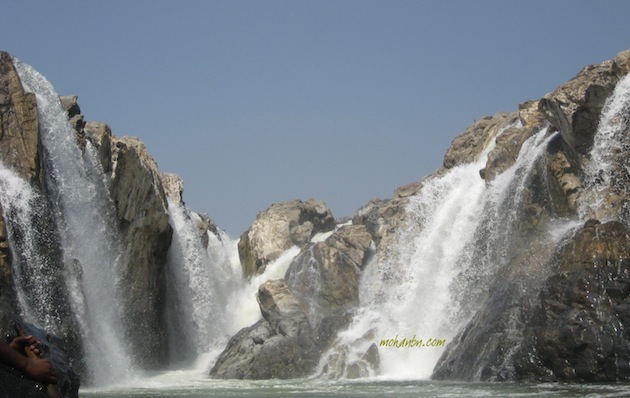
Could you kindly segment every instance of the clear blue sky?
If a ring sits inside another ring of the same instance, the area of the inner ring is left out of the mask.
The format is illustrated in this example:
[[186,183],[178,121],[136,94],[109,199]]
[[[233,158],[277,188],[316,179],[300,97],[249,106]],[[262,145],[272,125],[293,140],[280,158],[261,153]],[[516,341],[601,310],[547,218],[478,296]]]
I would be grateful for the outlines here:
[[575,75],[582,67],[614,57],[620,51],[630,47],[630,1],[303,1],[26,1],[0,0],[0,46],[47,76],[60,94],[77,95],[86,120],[108,122],[117,136],[131,135],[142,139],[163,172],[174,172],[184,180],[187,207],[209,215],[234,238],[249,228],[258,212],[281,200],[317,198],[326,201],[337,218],[348,215],[372,198],[390,198],[394,189],[436,171],[450,142],[476,119],[502,111],[515,111],[521,101],[538,99]]

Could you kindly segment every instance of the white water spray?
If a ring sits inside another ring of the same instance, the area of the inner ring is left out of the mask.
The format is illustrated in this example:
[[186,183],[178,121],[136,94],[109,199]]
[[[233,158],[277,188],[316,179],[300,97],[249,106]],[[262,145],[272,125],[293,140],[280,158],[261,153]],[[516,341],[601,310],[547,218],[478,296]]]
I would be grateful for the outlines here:
[[279,258],[267,265],[263,274],[253,276],[247,279],[243,277],[237,250],[237,243],[224,234],[219,237],[212,233],[208,233],[208,248],[202,245],[197,224],[199,216],[185,209],[183,205],[175,203],[169,199],[170,224],[173,228],[173,238],[168,255],[167,295],[170,344],[175,349],[170,353],[176,363],[186,362],[201,371],[207,371],[212,363],[224,348],[229,338],[243,328],[253,324],[262,317],[256,298],[258,287],[267,280],[283,278],[290,263],[300,250],[294,247],[284,252]]
[[195,359],[199,354],[208,352],[226,341],[226,326],[229,315],[225,310],[230,292],[237,288],[239,280],[238,276],[234,274],[228,249],[213,233],[208,233],[208,248],[203,247],[197,223],[199,216],[186,210],[183,205],[175,203],[168,198],[170,222],[174,232],[172,242],[168,252],[167,301],[167,316],[169,323],[169,333],[172,359],[176,361]]
[[[367,265],[362,275],[360,289],[361,307],[350,328],[339,334],[338,344],[323,359],[333,361],[340,355],[346,357],[345,363],[359,362],[371,344],[386,340],[402,342],[414,339],[423,343],[417,347],[379,347],[381,377],[387,379],[428,379],[445,346],[471,317],[476,306],[486,295],[489,281],[501,264],[501,255],[474,250],[477,239],[488,239],[487,234],[497,241],[511,227],[507,223],[511,213],[499,214],[503,206],[518,206],[519,198],[513,194],[520,192],[538,156],[542,154],[550,139],[544,130],[524,142],[518,161],[489,185],[479,176],[479,170],[486,165],[487,155],[493,147],[494,139],[479,157],[478,161],[453,168],[446,173],[426,180],[421,191],[411,198],[407,208],[408,228],[399,232],[387,257],[381,263],[374,261]],[[349,376],[342,371],[341,376]]]
[[[43,231],[37,228],[35,220],[42,215],[37,213],[38,207],[43,206],[43,197],[36,192],[28,183],[0,162],[0,201],[7,224],[7,231],[14,255],[12,262],[13,277],[17,287],[16,291],[22,318],[52,333],[59,333],[61,318],[56,297],[58,292],[55,277],[55,264],[51,264],[51,260],[42,254],[38,244],[43,240],[49,239],[51,231]],[[37,294],[26,294],[31,292],[37,292]]]
[[613,203],[627,197],[628,189],[630,182],[630,149],[628,145],[628,136],[630,132],[630,74],[619,81],[613,93],[607,100],[602,110],[597,132],[594,138],[590,161],[585,169],[585,185],[580,202],[581,206],[580,213],[582,219],[596,218],[603,222],[619,219],[630,222],[630,210],[627,203],[619,204]]
[[120,295],[117,289],[120,274],[119,269],[122,262],[119,237],[112,223],[115,218],[112,204],[104,182],[102,169],[93,166],[100,163],[89,158],[94,151],[82,152],[77,144],[74,132],[60,103],[58,95],[50,83],[33,68],[14,59],[14,63],[25,90],[34,93],[37,99],[41,141],[43,145],[47,187],[52,193],[56,222],[60,235],[68,279],[67,284],[81,331],[80,331],[88,358],[91,375],[95,383],[110,384],[134,376],[134,368],[125,342],[122,338],[124,315]]

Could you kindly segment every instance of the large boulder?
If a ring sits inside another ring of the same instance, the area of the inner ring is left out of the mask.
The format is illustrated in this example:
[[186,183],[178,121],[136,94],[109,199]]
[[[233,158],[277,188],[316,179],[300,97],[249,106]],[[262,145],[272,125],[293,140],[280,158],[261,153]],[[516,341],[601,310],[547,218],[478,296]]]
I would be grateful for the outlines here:
[[539,103],[539,108],[551,123],[560,133],[563,139],[572,151],[579,155],[587,156],[593,142],[593,138],[597,128],[600,113],[605,101],[613,91],[618,81],[630,71],[630,49],[618,54],[615,59],[598,64],[587,66],[572,79],[541,99]]
[[292,262],[284,279],[264,282],[258,290],[257,298],[263,319],[255,324],[240,331],[232,338],[210,372],[211,377],[255,379],[306,377],[314,372],[322,354],[330,345],[338,331],[349,324],[353,307],[358,304],[358,276],[365,263],[370,251],[371,237],[364,226],[346,226],[333,233],[326,241],[307,245]]
[[296,200],[274,204],[266,210],[258,214],[255,221],[248,231],[242,234],[238,246],[239,255],[244,275],[249,276],[262,272],[268,263],[276,259],[285,251],[294,246],[304,247],[316,233],[332,231],[336,225],[331,212],[324,202],[311,199],[307,201]]
[[316,367],[320,352],[316,340],[316,335],[298,301],[283,280],[266,281],[258,290],[257,299],[264,318],[250,327],[243,329],[232,338],[212,369],[210,375],[217,378],[262,379],[278,378],[283,379],[304,377]]

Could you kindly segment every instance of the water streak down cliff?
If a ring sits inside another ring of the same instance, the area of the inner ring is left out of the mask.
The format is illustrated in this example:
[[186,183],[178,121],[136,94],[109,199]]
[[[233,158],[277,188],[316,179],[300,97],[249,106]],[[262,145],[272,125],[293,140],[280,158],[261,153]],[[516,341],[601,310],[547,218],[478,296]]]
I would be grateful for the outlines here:
[[[182,184],[177,178],[164,176],[138,139],[114,136],[106,124],[84,121],[75,99],[64,98],[65,107],[50,84],[37,71],[0,52],[1,160],[0,178],[2,218],[0,257],[0,329],[5,332],[16,314],[62,338],[69,350],[72,363],[89,383],[109,384],[153,370],[196,364],[211,369],[214,377],[301,377],[318,374],[322,377],[444,378],[478,380],[629,380],[630,284],[628,214],[628,143],[630,50],[612,60],[585,68],[574,78],[540,100],[522,103],[517,111],[483,118],[454,140],[441,169],[434,174],[396,191],[392,199],[371,202],[356,212],[350,224],[334,227],[329,209],[322,202],[286,202],[259,214],[252,231],[284,231],[268,238],[287,251],[263,259],[265,236],[248,239],[239,247],[202,215],[187,210],[182,200]],[[446,340],[448,346],[398,349],[378,344],[381,340],[409,338]],[[261,267],[242,266],[237,258],[252,263]]]

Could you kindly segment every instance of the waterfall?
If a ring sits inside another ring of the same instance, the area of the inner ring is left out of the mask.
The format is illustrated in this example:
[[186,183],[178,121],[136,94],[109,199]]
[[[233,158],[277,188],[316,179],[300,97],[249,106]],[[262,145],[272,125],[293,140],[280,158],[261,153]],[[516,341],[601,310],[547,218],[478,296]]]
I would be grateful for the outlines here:
[[597,132],[595,136],[590,156],[590,161],[585,168],[585,185],[580,202],[581,206],[580,212],[583,219],[596,218],[603,222],[613,220],[623,220],[627,225],[630,221],[630,209],[627,203],[616,204],[614,199],[627,198],[630,181],[630,149],[627,142],[627,138],[630,133],[630,74],[619,81],[613,93],[607,100],[602,110]]
[[[29,320],[37,326],[48,330],[52,333],[60,333],[62,310],[61,303],[56,299],[59,295],[55,272],[56,266],[51,258],[47,257],[40,248],[47,241],[51,241],[51,231],[45,229],[45,224],[37,222],[38,218],[43,216],[44,198],[24,180],[11,170],[7,168],[0,161],[0,201],[4,214],[11,251],[14,255],[12,263],[15,284],[20,287],[16,291],[21,318]],[[28,292],[37,292],[37,294],[25,294]]]
[[62,247],[66,272],[66,284],[85,348],[91,379],[97,384],[107,384],[120,381],[134,376],[134,368],[125,340],[120,338],[123,328],[124,312],[117,287],[119,280],[119,267],[124,261],[121,256],[120,238],[114,225],[114,210],[99,163],[93,159],[94,151],[88,146],[84,152],[78,147],[74,132],[60,103],[58,95],[50,83],[33,68],[14,59],[15,65],[25,90],[36,94],[46,174],[45,179],[52,202],[52,206]]
[[168,252],[167,273],[167,312],[172,362],[189,361],[196,358],[200,353],[206,353],[227,341],[226,330],[230,314],[225,311],[231,294],[238,286],[241,278],[240,271],[236,273],[230,258],[229,238],[225,235],[220,239],[212,233],[208,233],[208,248],[203,247],[196,222],[199,216],[186,210],[184,206],[168,199],[170,222],[174,232],[172,242]]
[[[346,365],[362,358],[371,344],[384,342],[423,341],[416,348],[397,348],[393,346],[379,346],[381,378],[429,378],[445,346],[472,316],[477,306],[486,296],[490,281],[500,267],[508,261],[506,254],[510,249],[506,236],[516,218],[515,214],[521,199],[519,195],[531,172],[536,159],[543,154],[551,138],[544,129],[528,139],[523,145],[516,163],[489,184],[480,177],[479,170],[485,166],[488,154],[494,146],[494,139],[475,162],[459,166],[425,181],[422,190],[412,197],[406,208],[408,226],[398,232],[387,257],[381,261],[373,261],[367,265],[361,278],[360,291],[361,306],[351,326],[340,334],[336,346],[324,356],[324,361],[336,361],[335,357],[343,356]],[[343,376],[347,370],[335,370]]]
[[[222,232],[219,237],[213,233],[207,233],[208,241],[207,247],[203,246],[198,227],[199,216],[169,199],[169,221],[173,229],[173,239],[168,253],[167,274],[167,306],[166,313],[171,350],[172,365],[179,366],[190,365],[204,371],[209,370],[209,365],[222,351],[230,337],[244,327],[252,325],[262,317],[256,298],[258,287],[267,280],[283,278],[291,261],[301,250],[297,247],[293,247],[284,252],[279,258],[267,265],[263,274],[253,276],[248,279],[243,278],[237,250],[237,243]],[[322,239],[317,234],[312,240]]]

